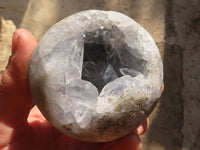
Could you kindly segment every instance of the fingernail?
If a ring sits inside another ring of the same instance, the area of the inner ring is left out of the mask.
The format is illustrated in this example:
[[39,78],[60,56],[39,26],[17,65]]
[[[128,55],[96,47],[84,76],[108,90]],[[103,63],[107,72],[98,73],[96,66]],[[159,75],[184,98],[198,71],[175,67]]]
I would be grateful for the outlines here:
[[16,32],[13,34],[13,40],[16,41],[17,41],[19,37]]
[[16,32],[13,34],[12,43],[12,55],[16,52],[17,42],[19,38],[19,37]]
[[14,35],[15,39],[18,39],[18,36],[15,32]]

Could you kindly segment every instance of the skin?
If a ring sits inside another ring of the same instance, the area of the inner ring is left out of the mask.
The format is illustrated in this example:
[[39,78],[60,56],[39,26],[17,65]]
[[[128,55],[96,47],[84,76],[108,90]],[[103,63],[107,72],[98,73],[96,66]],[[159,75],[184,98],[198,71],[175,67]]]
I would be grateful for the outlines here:
[[143,124],[138,127],[133,133],[127,136],[112,142],[104,143],[92,143],[79,141],[61,133],[54,128],[42,115],[36,105],[32,109],[33,99],[30,92],[28,79],[28,75],[29,63],[32,53],[37,45],[37,42],[31,33],[26,30],[22,29],[18,29],[13,35],[12,48],[12,55],[10,56],[8,64],[0,80],[0,150],[57,150],[123,150],[142,150],[142,144],[139,135],[145,133],[148,127],[148,120],[145,120]]

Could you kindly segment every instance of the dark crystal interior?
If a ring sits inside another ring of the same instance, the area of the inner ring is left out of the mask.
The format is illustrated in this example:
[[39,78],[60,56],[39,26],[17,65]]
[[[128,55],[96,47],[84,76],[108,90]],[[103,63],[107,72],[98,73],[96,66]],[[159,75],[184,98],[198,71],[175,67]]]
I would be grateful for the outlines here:
[[117,77],[114,73],[114,76],[111,71],[108,77],[110,79],[106,79],[109,81],[106,81],[103,77],[107,68],[110,63],[108,58],[107,57],[105,47],[104,45],[95,43],[85,43],[84,46],[84,58],[82,74],[82,79],[89,81],[95,85],[100,92],[106,83],[111,81],[122,75],[120,74],[118,70],[117,65],[115,65],[113,69],[114,69],[116,73],[118,72]]
[[142,58],[138,58],[130,53],[130,48],[125,44],[124,43],[123,34],[115,27],[107,31],[107,29],[90,32],[85,34],[84,52],[84,56],[82,72],[82,79],[85,80],[89,81],[94,85],[96,86],[99,92],[100,92],[105,85],[110,82],[117,78],[118,78],[124,75],[129,75],[133,77],[139,74],[139,73],[146,74],[145,65],[146,65],[146,61],[141,59]]

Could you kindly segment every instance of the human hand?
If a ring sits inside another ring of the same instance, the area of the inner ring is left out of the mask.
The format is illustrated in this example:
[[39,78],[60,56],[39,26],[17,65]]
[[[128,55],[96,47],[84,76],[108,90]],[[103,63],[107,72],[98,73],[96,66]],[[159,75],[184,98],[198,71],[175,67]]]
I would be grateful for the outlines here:
[[26,30],[22,29],[18,29],[13,35],[12,50],[12,54],[10,58],[7,66],[1,77],[0,82],[0,149],[3,150],[70,150],[107,150],[105,149],[114,150],[142,150],[142,145],[140,139],[138,135],[143,134],[147,130],[148,126],[148,119],[131,134],[127,136],[112,142],[102,143],[92,143],[80,141],[72,138],[56,130],[43,116],[40,112],[36,105],[32,109],[33,99],[31,95],[29,86],[28,77],[29,62],[31,58],[32,53],[37,45],[36,41],[32,34]]

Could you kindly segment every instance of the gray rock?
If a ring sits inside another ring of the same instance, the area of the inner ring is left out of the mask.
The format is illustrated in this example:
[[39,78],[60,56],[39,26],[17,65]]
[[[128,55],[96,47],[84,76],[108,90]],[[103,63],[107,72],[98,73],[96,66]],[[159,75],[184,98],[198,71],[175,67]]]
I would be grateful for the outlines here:
[[76,14],[66,18],[56,24],[49,29],[43,37],[31,58],[29,76],[32,94],[39,108],[43,114],[52,125],[62,132],[75,138],[86,141],[101,142],[111,141],[126,135],[138,127],[149,115],[155,106],[161,94],[162,89],[163,71],[162,61],[157,47],[154,41],[147,31],[130,18],[118,12],[110,11],[88,10]]

